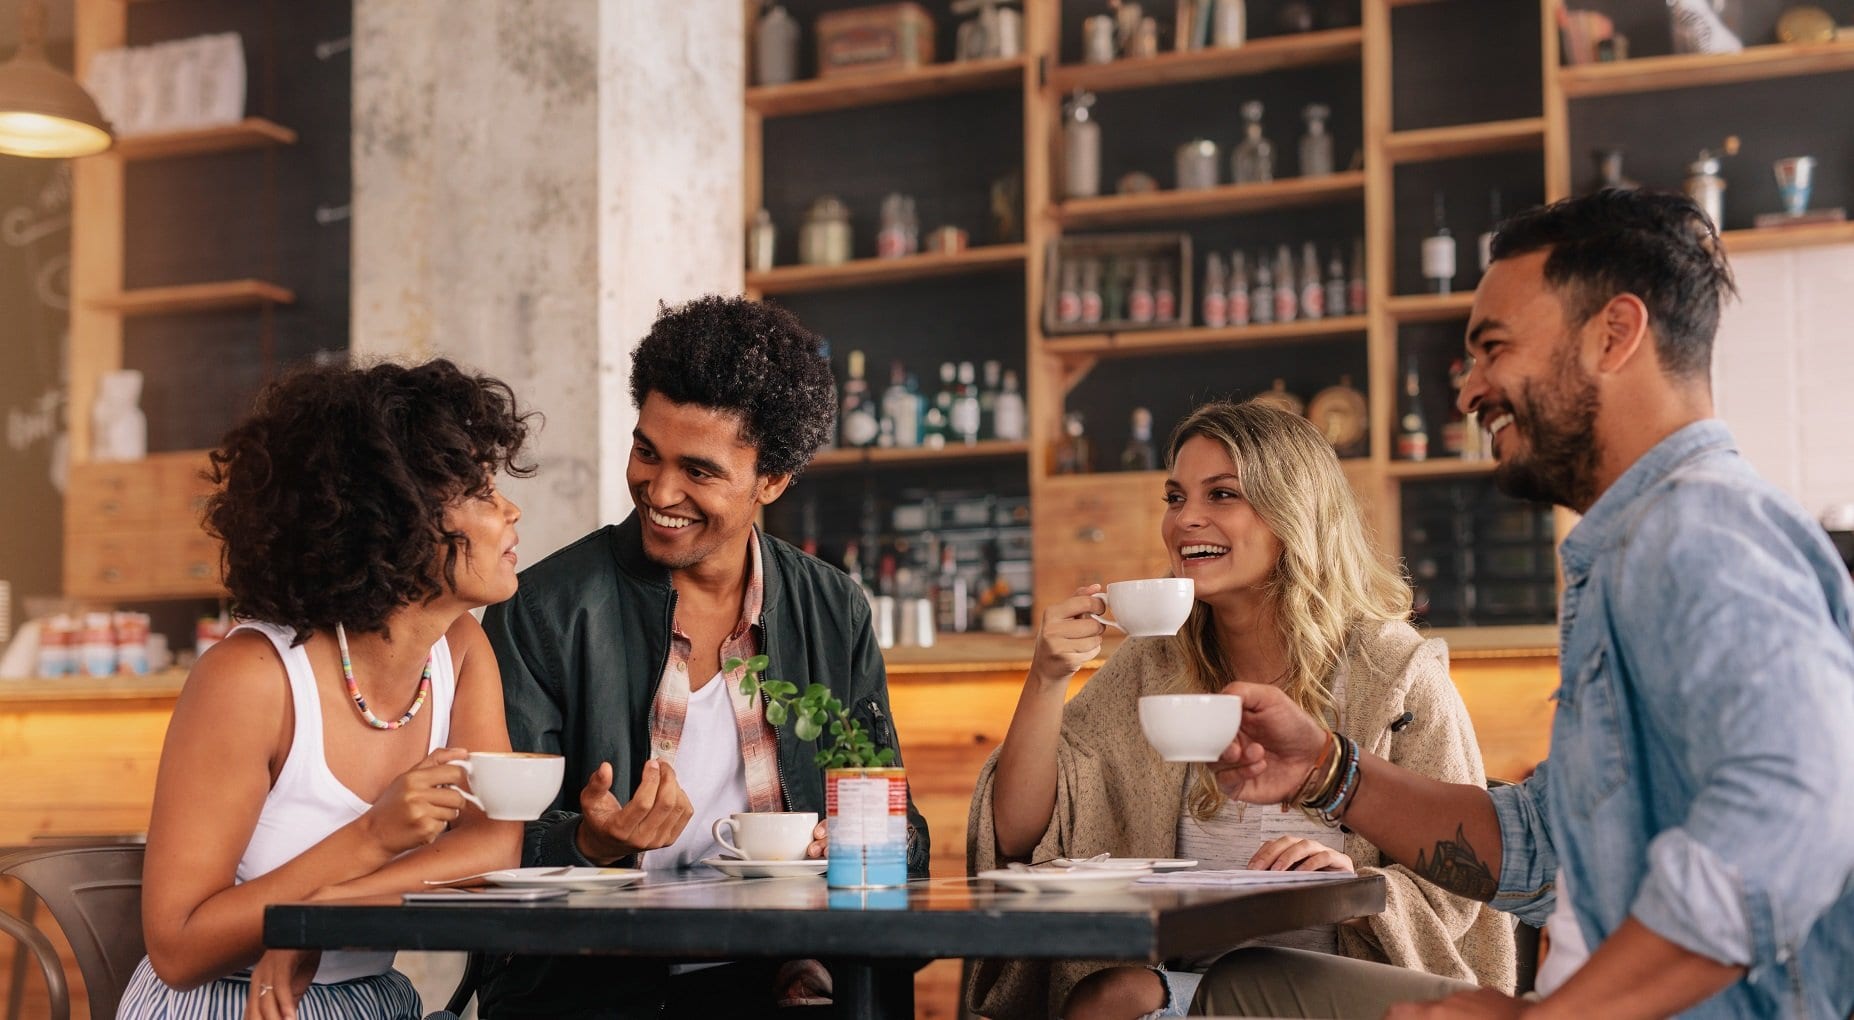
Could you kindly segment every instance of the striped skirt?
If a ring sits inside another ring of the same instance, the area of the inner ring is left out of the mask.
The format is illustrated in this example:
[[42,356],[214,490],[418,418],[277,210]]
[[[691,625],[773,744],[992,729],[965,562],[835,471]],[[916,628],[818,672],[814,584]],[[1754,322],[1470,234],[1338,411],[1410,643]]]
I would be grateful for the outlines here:
[[[118,1020],[230,1020],[244,1016],[249,993],[248,974],[224,978],[189,991],[177,991],[163,984],[145,957],[135,970],[122,997],[117,1014]],[[312,984],[297,1005],[298,1020],[421,1020],[421,1001],[409,978],[395,970],[380,975],[332,984]]]

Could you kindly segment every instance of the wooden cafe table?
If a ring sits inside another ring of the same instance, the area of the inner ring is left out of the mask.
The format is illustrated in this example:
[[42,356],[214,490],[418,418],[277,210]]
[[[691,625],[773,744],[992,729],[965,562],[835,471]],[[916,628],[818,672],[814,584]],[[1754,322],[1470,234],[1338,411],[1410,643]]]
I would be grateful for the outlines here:
[[264,944],[277,948],[461,951],[539,955],[607,955],[681,960],[822,959],[833,974],[836,1015],[858,1019],[912,1013],[911,968],[899,968],[908,980],[882,979],[902,964],[940,958],[1072,958],[1155,962],[1228,948],[1259,936],[1378,913],[1386,903],[1382,877],[1338,878],[1331,882],[1266,887],[1136,886],[1118,892],[1030,893],[1007,891],[981,879],[949,878],[918,880],[899,890],[830,890],[818,876],[734,880],[700,868],[685,875],[652,877],[624,889],[532,903],[401,904],[396,896],[272,906],[265,913]]

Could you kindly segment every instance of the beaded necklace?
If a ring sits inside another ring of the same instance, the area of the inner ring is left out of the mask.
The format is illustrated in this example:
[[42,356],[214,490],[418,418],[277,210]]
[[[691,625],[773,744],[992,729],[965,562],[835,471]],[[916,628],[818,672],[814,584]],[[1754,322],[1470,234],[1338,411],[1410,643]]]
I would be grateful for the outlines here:
[[387,722],[376,717],[367,706],[365,699],[360,692],[352,670],[349,650],[343,626],[338,623],[336,629],[343,675],[348,693],[364,721],[373,728],[381,730],[393,730],[403,727],[420,711],[431,690],[432,659],[429,654],[421,676],[417,694],[411,705],[397,721]]

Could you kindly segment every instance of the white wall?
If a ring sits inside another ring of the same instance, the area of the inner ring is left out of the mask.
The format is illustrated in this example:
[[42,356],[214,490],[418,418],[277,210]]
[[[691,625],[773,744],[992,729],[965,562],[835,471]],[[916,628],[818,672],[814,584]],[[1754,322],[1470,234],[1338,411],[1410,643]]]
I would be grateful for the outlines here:
[[1796,497],[1810,514],[1818,515],[1830,504],[1854,501],[1854,332],[1854,244],[1745,255],[1732,261],[1742,299],[1726,309],[1715,350],[1713,379],[1718,412],[1729,423],[1745,456],[1768,478]]

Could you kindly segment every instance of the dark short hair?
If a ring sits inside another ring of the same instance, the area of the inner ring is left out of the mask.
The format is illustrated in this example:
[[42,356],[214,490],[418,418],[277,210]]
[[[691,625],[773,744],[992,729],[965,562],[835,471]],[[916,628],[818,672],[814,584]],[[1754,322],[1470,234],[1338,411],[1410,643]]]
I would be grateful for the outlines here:
[[630,385],[633,404],[640,408],[652,391],[678,404],[694,404],[738,418],[741,439],[756,449],[756,471],[763,475],[797,475],[827,439],[836,413],[833,376],[819,339],[783,308],[743,298],[708,295],[673,308],[663,308],[651,330],[635,350]]
[[1708,372],[1723,299],[1737,292],[1716,231],[1701,209],[1686,196],[1643,190],[1606,189],[1590,196],[1566,199],[1518,214],[1499,225],[1490,250],[1495,261],[1548,249],[1544,278],[1560,291],[1570,321],[1585,322],[1615,296],[1625,293],[1636,295],[1648,309],[1659,360],[1667,374],[1684,377],[1703,376]]
[[497,379],[465,372],[443,359],[412,366],[382,362],[368,367],[312,366],[294,371],[262,389],[251,414],[228,433],[211,456],[207,475],[217,488],[206,504],[205,527],[223,543],[222,570],[238,616],[294,628],[296,644],[338,624],[358,633],[383,632],[389,614],[407,605],[430,601],[455,583],[455,567],[465,536],[444,527],[445,508],[454,500],[487,492],[497,471],[527,477],[534,467],[518,462],[533,415],[519,412],[511,387]]

